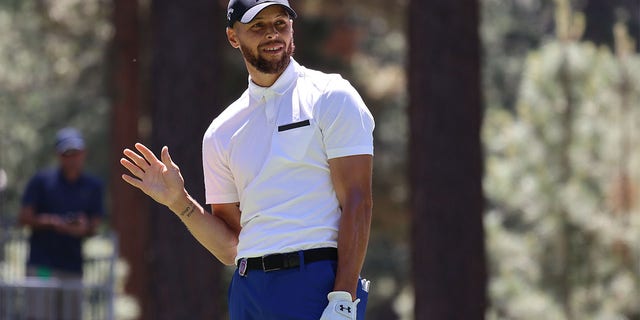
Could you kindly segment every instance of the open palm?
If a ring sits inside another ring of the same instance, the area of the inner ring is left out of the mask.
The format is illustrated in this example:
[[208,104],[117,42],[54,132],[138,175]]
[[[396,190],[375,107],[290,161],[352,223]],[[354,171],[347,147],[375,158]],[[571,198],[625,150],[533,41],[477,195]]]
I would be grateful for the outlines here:
[[168,151],[168,147],[163,147],[160,161],[144,144],[136,143],[135,147],[141,155],[129,149],[125,149],[123,153],[129,159],[123,158],[119,161],[133,176],[125,174],[122,175],[123,180],[135,187],[141,190],[159,203],[169,206],[184,193],[184,180],[177,165],[172,161]]

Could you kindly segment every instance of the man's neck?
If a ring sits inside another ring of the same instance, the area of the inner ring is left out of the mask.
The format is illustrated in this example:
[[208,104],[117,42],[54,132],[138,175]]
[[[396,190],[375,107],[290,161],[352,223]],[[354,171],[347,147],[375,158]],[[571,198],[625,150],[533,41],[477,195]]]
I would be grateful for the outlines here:
[[284,68],[281,72],[273,74],[269,74],[261,72],[256,69],[251,65],[245,61],[248,73],[249,73],[252,82],[261,87],[269,87],[273,85],[286,69],[289,64]]
[[81,172],[77,171],[71,171],[61,170],[62,175],[66,181],[70,183],[74,183],[80,178],[81,174]]

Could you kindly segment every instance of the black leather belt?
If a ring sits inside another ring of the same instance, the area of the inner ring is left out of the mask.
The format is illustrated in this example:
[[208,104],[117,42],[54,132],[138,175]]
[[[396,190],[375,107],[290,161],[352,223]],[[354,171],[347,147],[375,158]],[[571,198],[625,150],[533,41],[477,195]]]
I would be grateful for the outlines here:
[[[238,261],[238,267],[240,275],[245,276],[248,270],[261,270],[265,272],[294,268],[300,266],[300,256],[299,252],[289,252],[291,253],[274,254],[266,255],[261,257],[247,258],[243,258]],[[309,263],[326,260],[337,260],[337,248],[318,248],[303,251],[304,263]]]

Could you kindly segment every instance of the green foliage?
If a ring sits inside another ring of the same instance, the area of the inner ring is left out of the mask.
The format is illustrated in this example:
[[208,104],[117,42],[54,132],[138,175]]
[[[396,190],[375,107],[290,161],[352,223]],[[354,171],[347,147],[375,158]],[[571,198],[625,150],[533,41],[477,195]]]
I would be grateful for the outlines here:
[[[634,52],[618,50],[615,55],[607,48],[597,48],[590,43],[579,41],[579,30],[571,28],[571,23],[558,23],[571,31],[558,33],[558,38],[531,52],[526,61],[515,113],[493,108],[487,110],[484,132],[487,153],[485,189],[490,204],[485,219],[491,272],[490,291],[492,306],[487,315],[492,319],[607,319],[636,318],[640,316],[640,307],[637,302],[640,295],[640,205],[638,201],[640,181],[640,150],[637,128],[640,121],[640,56]],[[620,35],[619,43],[630,40]],[[579,26],[580,18],[574,20]]]
[[28,178],[39,168],[52,164],[55,131],[65,126],[75,126],[84,133],[90,150],[88,162],[89,169],[106,178],[107,146],[105,142],[108,122],[108,104],[105,81],[106,77],[105,55],[107,42],[113,32],[109,23],[109,2],[101,0],[19,1],[0,0],[0,92],[0,168],[6,172],[8,182],[6,190],[0,192],[0,220],[11,221],[17,212],[21,193]]
[[490,107],[513,108],[515,103],[523,69],[523,61],[526,57],[528,51],[540,45],[553,22],[553,11],[552,0],[533,0],[515,1],[493,0],[481,0],[481,24],[480,29],[483,45],[483,61],[482,61],[485,103]]
[[[40,168],[54,164],[54,137],[57,130],[66,126],[75,126],[83,132],[88,146],[89,155],[87,165],[89,170],[101,176],[106,183],[108,152],[107,136],[109,121],[109,105],[106,81],[108,76],[106,59],[107,45],[112,33],[110,22],[110,2],[102,0],[59,0],[53,1],[17,0],[0,0],[0,90],[0,171],[6,172],[7,180],[6,189],[0,191],[0,230],[4,224],[13,224],[19,208],[20,198],[27,180]],[[126,277],[126,264],[119,260],[117,269],[116,310],[118,319],[132,319],[131,314],[135,314],[137,305],[133,298],[123,294],[123,282]],[[105,250],[112,250],[112,244],[92,238],[84,244],[92,249],[85,256],[91,257]],[[23,268],[25,257],[9,257],[7,263],[16,263]]]

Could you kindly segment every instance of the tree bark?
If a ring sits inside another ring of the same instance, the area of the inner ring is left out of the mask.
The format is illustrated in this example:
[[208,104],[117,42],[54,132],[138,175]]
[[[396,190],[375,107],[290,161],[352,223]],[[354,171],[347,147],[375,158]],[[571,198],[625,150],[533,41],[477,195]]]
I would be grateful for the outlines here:
[[486,307],[486,270],[482,213],[484,206],[482,187],[483,164],[480,137],[481,122],[483,114],[480,78],[479,4],[477,0],[448,1],[444,0],[426,1],[412,0],[409,5],[409,53],[410,173],[412,222],[412,268],[415,290],[415,319],[483,319]]
[[125,286],[125,291],[137,299],[142,311],[141,319],[148,319],[146,315],[148,307],[148,278],[146,259],[148,248],[149,215],[146,197],[140,192],[134,190],[120,178],[119,173],[123,172],[119,160],[122,156],[122,150],[126,147],[130,148],[139,140],[138,133],[138,121],[140,114],[140,76],[139,57],[140,47],[139,30],[140,24],[139,19],[138,2],[131,0],[115,0],[112,18],[115,30],[111,51],[112,55],[112,91],[113,101],[111,113],[111,118],[110,187],[112,225],[118,236],[120,256],[129,264],[129,272]]
[[[201,0],[187,1],[157,0],[152,3],[153,55],[151,89],[153,151],[158,152],[164,144],[168,146],[173,159],[180,167],[187,189],[194,198],[204,205],[204,191],[201,154],[202,136],[213,118],[221,111],[219,88],[222,82],[220,47],[227,45],[224,36],[225,12],[216,1]],[[151,294],[154,308],[152,314],[152,319],[214,319],[223,318],[225,308],[221,304],[220,274],[223,266],[192,237],[178,218],[163,206],[154,205],[152,209],[151,236],[152,241]]]

